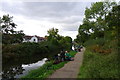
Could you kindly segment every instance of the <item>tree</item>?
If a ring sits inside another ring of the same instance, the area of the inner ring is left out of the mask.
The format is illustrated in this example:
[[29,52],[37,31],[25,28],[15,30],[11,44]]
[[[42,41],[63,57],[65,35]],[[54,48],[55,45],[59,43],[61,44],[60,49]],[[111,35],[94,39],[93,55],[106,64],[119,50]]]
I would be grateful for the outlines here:
[[64,37],[65,44],[64,42],[63,44],[65,48],[65,49],[70,50],[72,49],[72,38],[68,36]]
[[107,34],[106,31],[108,27],[105,18],[106,20],[106,16],[110,13],[108,12],[111,12],[113,6],[116,6],[116,3],[114,2],[96,2],[95,4],[94,2],[90,8],[86,8],[85,13],[85,17],[83,21],[83,24],[79,26],[77,38],[76,40],[80,40],[78,42],[84,43],[85,42],[90,39],[92,39],[105,38],[105,34]]
[[54,38],[54,39],[58,37],[58,29],[53,28],[48,30],[48,36],[49,34],[48,39],[49,40],[53,38]]
[[108,34],[112,39],[116,39],[120,38],[118,30],[119,32],[120,30],[120,25],[119,27],[120,23],[120,5],[115,6],[113,7],[111,12],[108,13],[110,14],[106,16],[106,20],[107,26],[108,26],[107,31],[109,34]]
[[91,22],[89,23],[93,25],[93,26],[91,30],[93,31],[91,32],[95,32],[93,33],[99,35],[100,32],[102,35],[102,36],[101,35],[97,37],[103,37],[104,37],[105,32],[104,34],[104,32],[107,27],[106,25],[105,18],[111,10],[114,5],[115,7],[116,3],[115,2],[111,2],[107,1],[109,2],[99,2],[93,3],[91,7],[89,8],[90,9],[86,8],[85,15],[85,19],[87,22]]
[[15,33],[14,28],[16,28],[17,25],[14,23],[12,19],[14,17],[10,17],[9,15],[3,15],[2,19],[1,17],[0,20],[0,25],[2,28],[1,29],[2,33],[8,34],[12,34]]
[[22,30],[18,31],[13,30],[15,29],[17,25],[14,23],[12,19],[14,18],[8,15],[3,15],[3,17],[0,17],[0,22],[1,32],[0,32],[2,35],[2,42],[3,44],[7,44],[20,43],[24,40],[23,39],[24,34]]
[[62,36],[60,40],[57,42],[59,42],[59,46],[61,50],[71,50],[72,48],[72,38],[68,36],[64,37]]
[[64,50],[62,49],[66,50],[70,50],[72,47],[72,38],[68,36],[65,37],[58,34],[58,29],[52,28],[53,29],[49,29],[48,32],[48,36],[46,36],[48,40],[49,46],[51,47],[55,47],[53,46],[57,47],[56,51],[57,49],[60,50]]

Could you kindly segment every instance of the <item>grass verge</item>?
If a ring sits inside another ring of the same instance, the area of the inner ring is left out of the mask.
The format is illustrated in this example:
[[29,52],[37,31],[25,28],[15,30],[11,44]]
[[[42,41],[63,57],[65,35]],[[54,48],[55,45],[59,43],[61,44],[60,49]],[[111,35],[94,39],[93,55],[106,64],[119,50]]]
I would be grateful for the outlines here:
[[118,66],[120,65],[118,61],[118,55],[117,53],[113,53],[106,55],[105,55],[98,53],[91,52],[90,50],[86,49],[85,53],[84,54],[84,58],[82,66],[80,68],[80,72],[78,76],[78,78],[120,78],[120,75],[118,71],[120,70],[120,68]]
[[[64,64],[65,64],[69,61],[65,61],[58,64],[53,64],[53,61],[48,61],[50,62],[47,62],[42,66],[37,69],[33,70],[30,71],[29,74],[23,77],[22,78],[22,79],[31,78],[31,79],[40,78],[40,80],[43,80],[53,73],[54,71],[64,66]],[[76,53],[75,51],[70,51],[71,56],[73,56],[74,57]]]

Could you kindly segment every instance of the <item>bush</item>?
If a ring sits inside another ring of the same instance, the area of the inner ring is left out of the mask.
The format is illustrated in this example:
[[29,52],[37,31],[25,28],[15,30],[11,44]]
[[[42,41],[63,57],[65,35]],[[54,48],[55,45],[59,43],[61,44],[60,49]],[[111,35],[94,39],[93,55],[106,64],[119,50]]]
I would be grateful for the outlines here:
[[109,46],[111,46],[108,40],[106,40],[103,38],[98,38],[100,39],[92,40],[88,40],[87,43],[86,41],[84,45],[89,49],[94,52],[98,53],[107,54],[111,53],[112,51],[113,46],[111,47]]
[[3,56],[2,54],[3,58],[3,62],[7,62],[6,63],[10,61],[8,60],[12,61],[13,60],[14,62],[14,59],[24,58],[28,58],[38,55],[42,56],[41,57],[47,54],[48,54],[49,51],[48,50],[45,46],[41,46],[40,44],[36,43],[22,43],[20,44],[14,44],[10,45],[12,44],[7,45],[3,45],[2,48],[2,52]]
[[100,39],[91,39],[85,42],[84,45],[87,46],[96,45],[103,46],[106,42],[107,41],[103,38],[98,38]]

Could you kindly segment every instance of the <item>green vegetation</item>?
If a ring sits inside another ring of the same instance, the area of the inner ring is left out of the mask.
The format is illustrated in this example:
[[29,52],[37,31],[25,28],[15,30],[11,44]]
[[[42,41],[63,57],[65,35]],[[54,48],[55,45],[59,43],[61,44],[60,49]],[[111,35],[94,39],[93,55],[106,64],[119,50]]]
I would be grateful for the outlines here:
[[71,51],[69,52],[72,57],[74,57],[77,52],[75,51]]
[[[6,65],[9,64],[12,66],[16,63],[20,63],[21,64],[25,63],[25,64],[34,62],[40,60],[45,57],[46,57],[50,60],[52,60],[54,55],[60,53],[61,50],[65,50],[70,51],[72,50],[72,38],[68,36],[65,36],[65,37],[58,34],[58,29],[53,28],[48,30],[48,35],[46,36],[45,37],[46,40],[39,43],[35,43],[27,42],[23,43],[23,38],[25,34],[24,35],[23,31],[17,31],[13,30],[15,29],[17,25],[13,22],[12,17],[8,15],[2,15],[4,16],[0,17],[0,27],[1,27],[0,31],[0,35],[2,35],[2,67],[8,66],[10,65]],[[31,74],[27,76],[30,78],[43,78],[50,74],[51,73],[55,70],[62,67],[67,62],[62,62],[59,64],[55,65],[54,66],[52,61],[48,62],[42,67],[37,70],[33,70],[33,71],[29,73]],[[74,52],[70,52],[72,53],[72,56],[74,56]],[[5,76],[6,76],[6,74],[2,74]],[[11,74],[10,76],[7,77],[11,77]],[[5,70],[5,68],[2,69]],[[45,69],[48,68],[50,69]],[[39,72],[40,71],[42,72]],[[13,78],[13,75],[12,76]],[[33,75],[35,76],[32,76]]]
[[93,40],[100,39],[98,38],[103,38],[107,41],[108,40],[116,39],[119,38],[118,32],[120,29],[119,27],[120,23],[119,17],[120,15],[119,10],[120,12],[120,5],[118,5],[114,2],[96,2],[95,4],[94,2],[90,8],[86,8],[85,13],[85,17],[83,21],[83,24],[79,26],[77,38],[76,37],[75,41],[81,43],[79,44],[83,44],[90,39]]
[[98,53],[92,52],[91,51],[87,49],[84,54],[84,58],[83,63],[80,69],[80,74],[79,72],[78,78],[120,78],[119,72],[118,71],[120,68],[118,66],[119,62],[118,64],[117,56],[119,56],[115,53],[112,53],[108,55],[102,55]]
[[82,26],[81,24],[78,30],[79,34],[77,35],[77,39],[74,40],[80,44],[84,45],[86,48],[86,49],[83,60],[83,64],[80,69],[80,74],[79,72],[78,78],[120,78],[119,69],[120,71],[120,66],[119,62],[120,60],[119,55],[120,55],[118,50],[120,49],[118,41],[120,40],[120,36],[118,31],[120,31],[120,5],[117,5],[116,2],[111,2],[107,1],[109,2],[97,2],[92,4],[90,8],[86,8],[85,13],[85,17],[83,21],[83,22]]
[[35,56],[40,56],[42,59],[42,55],[44,57],[47,57],[51,59],[54,55],[60,53],[61,49],[62,50],[61,46],[62,46],[65,48],[63,49],[70,50],[71,50],[71,45],[68,44],[72,44],[71,43],[67,43],[67,40],[66,42],[68,45],[66,46],[65,44],[65,47],[62,45],[58,44],[59,46],[55,45],[50,41],[43,41],[45,42],[35,43],[26,42],[28,43],[13,44],[15,45],[11,44],[6,44],[8,45],[4,44],[2,45],[2,49],[3,61],[3,65],[5,62],[5,64],[9,62],[16,61],[14,60],[19,60],[20,58],[25,59],[23,58],[27,58],[29,59]]
[[[91,7],[90,8],[86,8],[85,13],[85,17],[82,24],[79,26],[77,38],[74,40],[77,45],[83,45],[86,47],[86,51],[85,51],[83,64],[80,70],[79,78],[120,78],[120,75],[118,71],[120,66],[120,64],[117,63],[120,62],[120,54],[118,53],[120,49],[120,42],[119,44],[120,38],[119,32],[120,30],[120,5],[119,5],[115,2],[111,2],[107,1],[109,2],[101,2],[92,3]],[[0,31],[0,36],[2,33],[2,38],[3,46],[2,44],[3,56],[3,63],[7,63],[10,61],[15,60],[22,57],[23,58],[31,58],[34,56],[38,56],[47,55],[48,58],[52,57],[53,55],[57,54],[62,50],[66,50],[70,51],[72,48],[72,38],[68,36],[65,37],[58,34],[58,29],[53,28],[49,30],[48,31],[48,36],[46,36],[46,41],[39,43],[22,43],[22,40],[24,35],[23,31],[15,31],[16,25],[12,20],[13,17],[11,17],[8,15],[3,15],[3,17],[0,17],[0,27],[2,27]],[[38,69],[32,71],[26,76],[23,78],[40,78],[42,79],[48,77],[48,75],[52,74],[55,70],[60,68],[63,67],[66,62],[62,62],[59,64],[53,65],[53,61],[49,61],[51,62],[48,62],[43,66]],[[71,54],[73,57],[75,54],[73,51]]]
[[35,78],[33,79],[38,78],[44,79],[45,78],[46,78],[56,70],[62,67],[63,67],[66,62],[62,62],[58,64],[53,65],[53,62],[51,61],[49,62],[48,62],[41,67],[37,69],[30,71],[29,74],[21,78]]
[[8,15],[2,15],[4,16],[0,17],[0,36],[2,34],[1,38],[2,36],[2,44],[8,44],[21,43],[23,39],[22,36],[23,38],[24,34],[22,30],[18,31],[13,30],[15,29],[17,25],[14,23],[12,19],[14,18]]
[[3,43],[2,47],[3,53],[2,51],[3,55],[3,63],[7,63],[6,64],[13,61],[22,58],[20,57],[25,58],[32,58],[34,56],[42,56],[49,57],[49,58],[53,57],[53,55],[60,53],[61,50],[66,50],[70,51],[72,48],[72,38],[68,36],[65,37],[58,34],[58,29],[53,28],[48,30],[48,36],[45,36],[47,40],[39,43],[29,43],[31,42],[22,43],[24,34],[23,31],[17,31],[13,30],[15,29],[17,25],[14,23],[12,19],[14,17],[10,17],[9,15],[3,15],[3,17],[0,17],[0,21],[1,21],[0,25],[1,29],[0,36],[2,33],[2,45]]
[[[56,70],[64,66],[64,63],[65,65],[68,61],[61,62],[58,64],[53,64],[53,61],[48,61],[50,62],[47,62],[41,67],[37,69],[30,71],[29,74],[21,78],[25,78],[23,79],[28,78],[37,78],[44,79],[48,77],[50,75]],[[74,56],[76,53],[75,51],[70,51],[70,55]]]
[[[27,59],[33,58],[31,57],[38,55],[36,56],[40,56],[43,57],[41,56],[48,57],[46,56],[48,53],[48,51],[46,47],[45,46],[41,46],[42,43],[20,43],[22,44],[17,44],[13,45],[9,44],[10,45],[4,45],[3,43],[2,48],[2,52],[3,60],[3,64],[6,63],[11,62],[17,60],[18,62],[20,58],[24,59],[25,58],[29,58]],[[52,53],[51,55],[53,55]]]

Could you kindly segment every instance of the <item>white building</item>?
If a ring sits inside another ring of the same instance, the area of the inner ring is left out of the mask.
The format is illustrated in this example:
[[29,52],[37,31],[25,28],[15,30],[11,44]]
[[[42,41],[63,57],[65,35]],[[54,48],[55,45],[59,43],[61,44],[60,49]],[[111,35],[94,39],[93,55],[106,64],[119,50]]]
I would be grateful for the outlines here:
[[35,36],[29,36],[25,35],[23,38],[23,42],[38,42],[45,41],[45,38],[34,35]]

